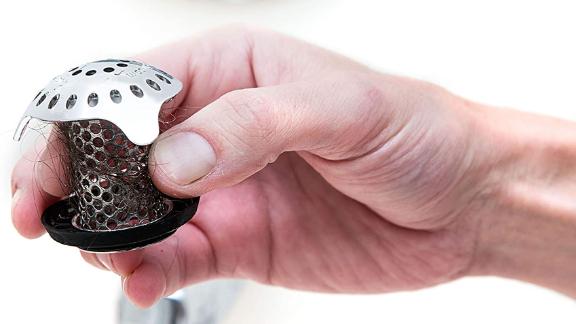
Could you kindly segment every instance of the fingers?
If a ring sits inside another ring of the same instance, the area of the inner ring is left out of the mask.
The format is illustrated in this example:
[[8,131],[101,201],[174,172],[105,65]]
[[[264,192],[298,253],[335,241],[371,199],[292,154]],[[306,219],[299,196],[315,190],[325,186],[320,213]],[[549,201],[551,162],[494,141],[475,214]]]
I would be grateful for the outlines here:
[[347,159],[361,154],[385,139],[386,131],[394,119],[394,111],[385,110],[382,92],[367,78],[360,75],[356,81],[351,74],[344,78],[333,76],[324,81],[302,82],[285,86],[240,90],[229,93],[200,111],[184,122],[174,127],[159,137],[152,150],[150,161],[152,176],[157,186],[169,195],[178,196],[198,195],[214,188],[232,185],[242,181],[276,159],[284,151],[306,151],[331,160]]
[[22,236],[29,238],[37,238],[45,232],[40,219],[43,212],[48,206],[55,202],[63,195],[66,190],[65,185],[66,182],[62,166],[60,141],[54,135],[50,135],[46,143],[42,145],[41,150],[34,147],[23,155],[15,167],[12,174],[12,189],[13,193],[12,206],[12,220],[15,227]]
[[83,257],[91,264],[99,268],[113,271],[124,278],[123,283],[125,293],[134,303],[143,307],[150,305],[161,296],[166,296],[187,285],[220,277],[236,277],[260,280],[269,272],[270,226],[267,208],[262,207],[265,200],[259,190],[260,184],[253,179],[238,186],[213,192],[204,196],[194,219],[180,228],[177,232],[166,240],[142,249],[123,253],[101,254],[82,253]]
[[14,226],[21,235],[29,239],[40,237],[45,231],[41,223],[41,215],[44,209],[50,205],[51,203],[56,201],[56,198],[49,196],[42,191],[35,189],[36,186],[32,185],[26,185],[26,183],[33,183],[33,177],[28,177],[22,181],[23,187],[22,189],[17,189],[12,200],[12,221]]
[[100,269],[111,271],[121,276],[127,276],[133,272],[135,268],[141,264],[144,254],[144,250],[137,250],[118,253],[93,253],[82,251],[80,251],[81,255],[86,262]]
[[211,247],[203,233],[192,224],[186,224],[177,233],[165,241],[142,250],[108,254],[97,254],[81,252],[83,258],[89,263],[99,268],[112,271],[123,278],[123,290],[127,297],[135,304],[141,307],[149,307],[159,299],[172,293],[186,285],[196,282],[213,278],[217,275],[214,256]]

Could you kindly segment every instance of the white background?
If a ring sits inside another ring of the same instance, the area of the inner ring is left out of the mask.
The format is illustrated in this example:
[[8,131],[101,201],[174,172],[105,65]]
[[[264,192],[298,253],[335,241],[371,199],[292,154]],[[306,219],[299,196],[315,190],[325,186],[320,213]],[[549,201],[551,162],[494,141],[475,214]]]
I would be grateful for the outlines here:
[[[10,140],[12,133],[22,112],[37,92],[51,77],[83,62],[110,57],[121,57],[225,23],[242,22],[276,29],[345,54],[381,70],[426,79],[440,84],[461,95],[483,102],[550,114],[572,119],[576,118],[576,18],[576,8],[568,1],[379,1],[359,0],[193,1],[175,0],[27,1],[3,1],[0,5],[0,198],[0,323],[112,323],[120,281],[112,275],[95,270],[84,264],[74,249],[57,245],[46,237],[31,242],[18,237],[10,223],[9,172],[23,146]],[[454,283],[418,292],[368,296],[323,295],[250,285],[228,318],[229,323],[576,323],[576,305],[573,301],[551,292],[525,284],[494,278],[469,278]]]

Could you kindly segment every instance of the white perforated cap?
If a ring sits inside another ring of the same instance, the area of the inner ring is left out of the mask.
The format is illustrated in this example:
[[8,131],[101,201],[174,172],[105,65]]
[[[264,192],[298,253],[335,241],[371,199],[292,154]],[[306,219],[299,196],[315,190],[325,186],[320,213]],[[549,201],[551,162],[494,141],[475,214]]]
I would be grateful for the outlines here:
[[125,60],[109,59],[90,63],[77,67],[53,79],[43,90],[38,93],[28,107],[14,135],[14,140],[20,140],[29,122],[33,118],[50,122],[101,119],[107,120],[118,126],[132,142],[138,145],[144,145],[151,144],[159,134],[158,115],[163,103],[170,100],[182,90],[182,83],[178,80],[164,71],[140,62]]

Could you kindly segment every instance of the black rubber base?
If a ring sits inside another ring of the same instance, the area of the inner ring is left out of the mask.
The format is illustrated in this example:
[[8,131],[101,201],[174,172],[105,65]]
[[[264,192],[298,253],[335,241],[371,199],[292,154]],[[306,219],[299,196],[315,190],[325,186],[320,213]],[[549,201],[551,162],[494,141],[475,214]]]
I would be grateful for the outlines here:
[[175,232],[178,228],[186,223],[192,218],[196,211],[199,203],[199,197],[183,200],[177,199],[172,200],[173,206],[172,211],[161,219],[146,225],[114,231],[100,232],[87,231],[79,229],[72,224],[73,217],[77,214],[75,210],[67,199],[58,202],[47,208],[42,216],[42,223],[51,237],[56,241],[65,245],[74,246],[86,251],[95,252],[110,252],[131,250],[158,242],[168,237]]

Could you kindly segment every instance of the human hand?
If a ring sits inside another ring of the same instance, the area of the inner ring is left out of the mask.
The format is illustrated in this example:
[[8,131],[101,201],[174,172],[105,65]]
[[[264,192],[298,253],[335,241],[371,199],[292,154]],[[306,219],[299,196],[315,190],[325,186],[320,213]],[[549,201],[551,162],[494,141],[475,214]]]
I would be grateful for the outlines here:
[[[302,42],[269,32],[230,28],[149,52],[137,58],[166,70],[184,82],[184,91],[160,114],[181,122],[163,133],[155,143],[150,161],[152,178],[159,189],[173,197],[203,196],[197,215],[169,239],[145,249],[115,254],[81,254],[92,265],[114,271],[122,277],[124,291],[133,302],[144,307],[186,285],[213,278],[226,277],[246,278],[273,285],[317,291],[371,293],[423,288],[488,269],[487,262],[477,266],[478,258],[484,260],[490,241],[483,231],[495,222],[488,216],[497,208],[489,201],[494,191],[494,176],[510,151],[490,146],[500,138],[484,117],[490,109],[467,101],[436,86],[424,82],[377,73],[364,66]],[[13,176],[14,199],[13,218],[16,228],[27,238],[43,234],[39,213],[67,192],[54,180],[54,170],[60,170],[57,145],[48,145],[36,164],[24,159],[16,166]]]

